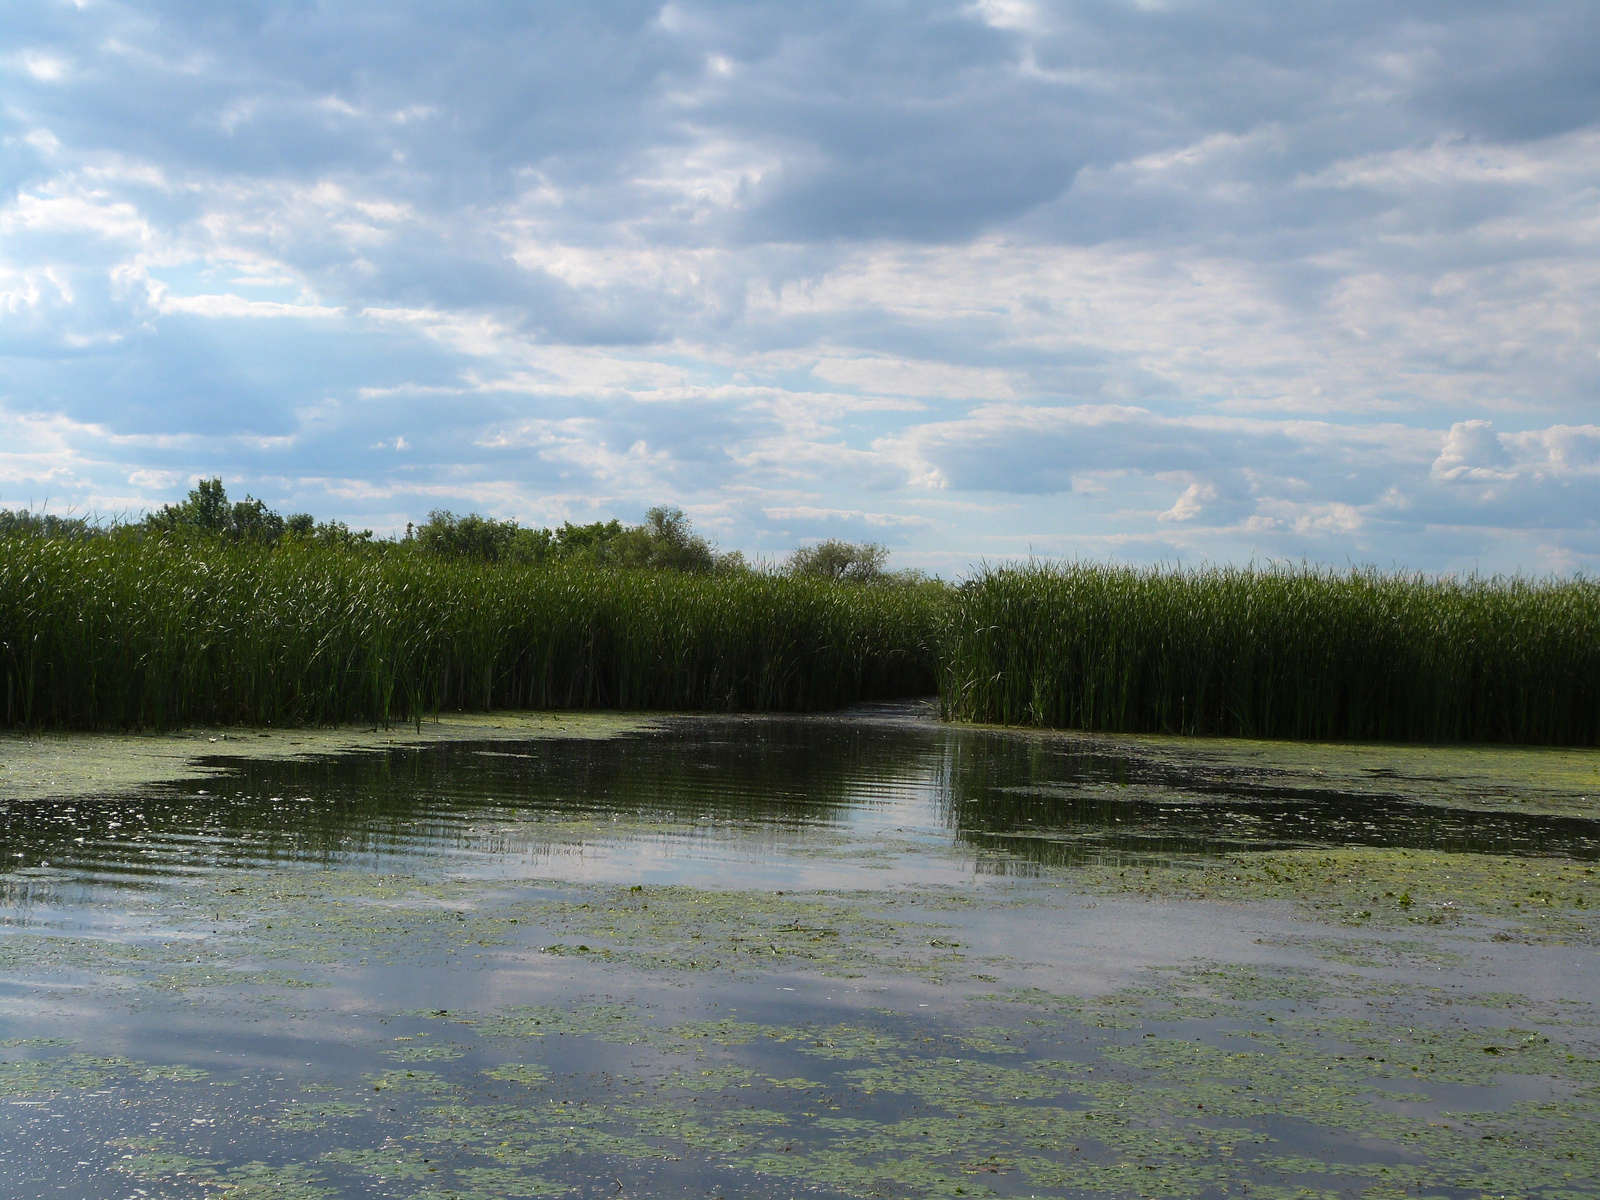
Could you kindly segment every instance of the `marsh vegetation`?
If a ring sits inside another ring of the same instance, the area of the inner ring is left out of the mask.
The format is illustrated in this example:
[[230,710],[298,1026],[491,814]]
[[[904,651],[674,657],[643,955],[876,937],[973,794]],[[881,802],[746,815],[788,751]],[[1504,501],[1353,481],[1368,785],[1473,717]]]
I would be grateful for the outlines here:
[[1600,584],[1587,579],[1457,578],[1293,567],[1174,569],[1033,565],[984,569],[959,585],[889,568],[883,546],[831,541],[801,547],[781,563],[753,564],[706,541],[680,510],[658,506],[636,527],[613,521],[546,529],[440,510],[393,540],[228,497],[219,480],[205,481],[180,503],[123,526],[24,513],[0,513],[0,721],[39,728],[164,727],[191,722],[263,724],[414,721],[438,711],[568,707],[680,710],[804,711],[938,691],[946,717],[960,721],[1087,730],[1269,738],[1593,745],[1600,741]]
[[926,588],[877,588],[754,573],[723,577],[560,564],[539,567],[395,554],[359,554],[314,545],[217,547],[155,539],[124,543],[8,539],[0,542],[0,628],[4,629],[5,712],[9,723],[73,727],[414,721],[440,709],[559,708],[810,710],[932,689],[931,648],[940,597]]
[[1363,570],[1212,568],[1195,570],[1033,565],[982,571],[955,592],[940,644],[940,688],[947,713],[965,721],[1093,730],[1329,740],[1464,741],[1594,745],[1600,738],[1600,581],[1437,578]]

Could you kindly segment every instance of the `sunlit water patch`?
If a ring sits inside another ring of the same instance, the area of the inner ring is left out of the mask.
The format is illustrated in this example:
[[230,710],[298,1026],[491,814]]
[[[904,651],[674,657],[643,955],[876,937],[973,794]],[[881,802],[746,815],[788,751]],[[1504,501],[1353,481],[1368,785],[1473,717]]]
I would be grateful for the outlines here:
[[234,763],[220,774],[125,795],[8,803],[0,817],[4,930],[0,940],[0,1175],[16,1196],[1121,1196],[1574,1196],[1600,1193],[1597,824],[1578,807],[1442,804],[1437,777],[1347,788],[1281,770],[1227,770],[1113,740],[1029,737],[942,727],[916,709],[876,709],[834,718],[684,719],[613,738],[429,745],[305,761]]

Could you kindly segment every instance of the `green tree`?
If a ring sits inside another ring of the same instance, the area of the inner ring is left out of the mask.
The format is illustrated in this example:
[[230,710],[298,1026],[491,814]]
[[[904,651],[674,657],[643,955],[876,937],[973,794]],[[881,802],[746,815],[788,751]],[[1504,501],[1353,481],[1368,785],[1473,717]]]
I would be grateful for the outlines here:
[[543,562],[552,556],[553,535],[548,530],[523,528],[513,521],[485,517],[475,513],[461,516],[446,510],[434,510],[425,524],[417,527],[407,535],[426,552],[449,558],[467,558],[493,562]]
[[231,504],[220,476],[199,481],[183,503],[164,507],[146,518],[144,526],[152,532],[197,534],[204,536],[224,537],[234,541],[274,543],[286,532],[284,519],[260,500],[247,496],[244,500]]
[[798,548],[785,563],[788,574],[841,581],[866,582],[880,582],[889,577],[885,569],[889,551],[884,546],[874,543],[852,543],[830,538],[813,546]]
[[579,525],[566,522],[558,529],[524,528],[515,522],[470,514],[463,517],[441,509],[430,513],[428,522],[409,531],[407,537],[425,552],[445,557],[536,563],[554,561],[606,566],[702,573],[745,569],[742,555],[719,555],[705,538],[694,532],[686,514],[677,507],[657,506],[648,510],[644,524],[625,527],[618,519]]
[[625,532],[619,520],[614,519],[608,522],[596,522],[586,525],[574,525],[566,521],[561,528],[553,532],[552,554],[558,559],[586,561],[596,563],[612,563],[615,559],[613,552],[614,544]]
[[315,543],[319,545],[343,549],[352,549],[372,544],[373,535],[371,530],[352,531],[343,521],[318,522],[310,513],[292,514],[285,520],[284,538],[291,541]]
[[654,569],[666,569],[698,574],[711,573],[717,566],[717,556],[706,539],[695,533],[681,508],[656,505],[647,511],[645,524],[622,531],[614,543],[614,557],[619,564]]

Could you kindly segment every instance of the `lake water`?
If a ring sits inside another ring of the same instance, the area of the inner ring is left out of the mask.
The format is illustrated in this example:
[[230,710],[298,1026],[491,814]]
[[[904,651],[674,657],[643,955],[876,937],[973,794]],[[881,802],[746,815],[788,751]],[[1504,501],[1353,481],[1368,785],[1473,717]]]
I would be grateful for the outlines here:
[[1293,773],[1189,767],[1181,747],[946,728],[910,704],[811,718],[674,718],[616,738],[432,745],[306,761],[232,762],[221,775],[109,796],[0,805],[0,1193],[18,1197],[309,1197],[1358,1196],[1600,1196],[1599,823],[1576,810],[1518,812],[1515,801],[1451,803],[1448,777],[1312,787]]

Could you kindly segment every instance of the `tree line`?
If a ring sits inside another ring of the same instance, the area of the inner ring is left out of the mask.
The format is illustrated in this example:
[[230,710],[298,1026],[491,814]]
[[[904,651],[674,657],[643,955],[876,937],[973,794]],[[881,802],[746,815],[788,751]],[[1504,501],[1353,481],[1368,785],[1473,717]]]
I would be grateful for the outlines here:
[[565,521],[559,528],[524,527],[515,521],[435,509],[422,524],[409,524],[403,537],[377,538],[370,529],[352,530],[342,521],[320,521],[307,512],[284,516],[252,496],[231,501],[220,477],[200,480],[181,503],[165,505],[136,521],[103,522],[89,518],[0,508],[0,537],[25,536],[64,539],[161,537],[271,546],[308,544],[356,552],[384,553],[413,552],[449,559],[533,565],[561,563],[606,567],[666,570],[706,576],[776,570],[792,575],[864,583],[916,583],[924,578],[919,572],[888,570],[888,550],[881,544],[830,539],[797,549],[775,566],[750,563],[739,551],[723,552],[694,530],[684,510],[671,506],[652,506],[642,524],[627,525],[616,519],[577,525]]

